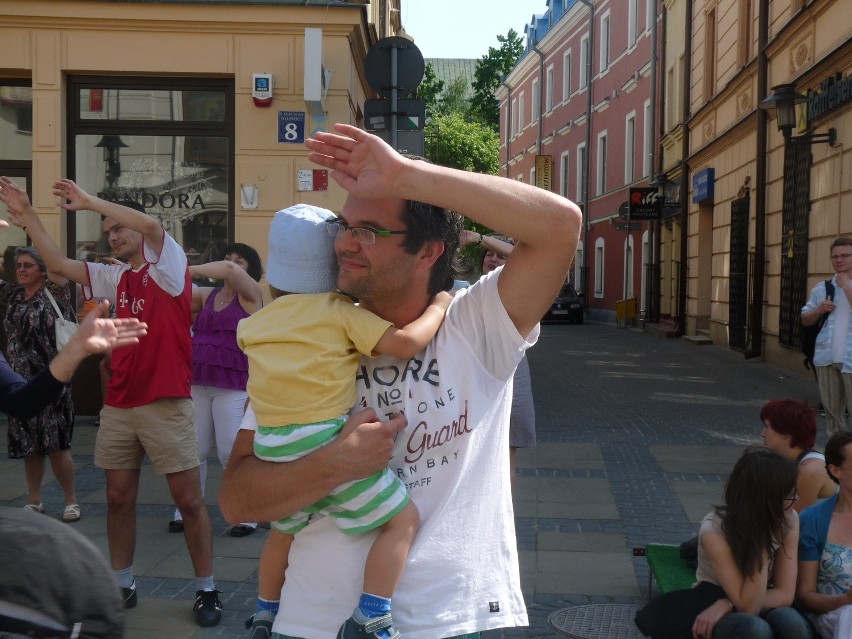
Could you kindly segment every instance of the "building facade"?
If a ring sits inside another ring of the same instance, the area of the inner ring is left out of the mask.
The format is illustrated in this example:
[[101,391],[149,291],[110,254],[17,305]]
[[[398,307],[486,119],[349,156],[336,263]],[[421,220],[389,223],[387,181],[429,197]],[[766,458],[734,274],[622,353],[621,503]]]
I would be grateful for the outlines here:
[[[849,166],[848,134],[852,120],[852,85],[848,79],[852,62],[852,6],[837,0],[692,0],[691,65],[687,168],[690,175],[688,208],[687,335],[705,327],[714,343],[802,371],[800,310],[815,283],[832,275],[829,246],[835,237],[852,234],[852,215],[845,211],[852,195],[852,183],[845,168]],[[794,128],[779,131],[782,118],[769,97],[779,95],[779,84],[801,95]]]
[[[78,0],[5,0],[0,5],[0,170],[26,188],[49,233],[70,257],[95,260],[110,254],[97,215],[90,212],[63,212],[51,196],[51,184],[60,177],[69,176],[90,192],[115,201],[134,200],[159,219],[184,248],[191,264],[223,258],[222,248],[232,240],[251,244],[265,257],[268,226],[275,211],[301,201],[339,211],[344,192],[308,159],[303,139],[335,122],[362,124],[364,99],[375,97],[364,76],[366,51],[379,39],[399,31],[399,0],[376,2],[227,1],[199,2]],[[4,277],[14,278],[13,249],[28,242],[23,232],[16,228],[0,230],[0,244],[4,249]]]
[[656,17],[653,0],[597,1],[549,0],[546,13],[535,17],[527,26],[527,51],[497,92],[501,110],[501,172],[507,177],[538,184],[577,202],[584,211],[584,233],[570,277],[583,294],[591,318],[613,320],[617,301],[635,297],[642,314],[657,308],[656,281],[647,276],[655,262],[657,224],[632,221],[629,226],[625,214],[629,187],[647,186],[657,167],[656,102],[653,98],[655,66],[652,57]]

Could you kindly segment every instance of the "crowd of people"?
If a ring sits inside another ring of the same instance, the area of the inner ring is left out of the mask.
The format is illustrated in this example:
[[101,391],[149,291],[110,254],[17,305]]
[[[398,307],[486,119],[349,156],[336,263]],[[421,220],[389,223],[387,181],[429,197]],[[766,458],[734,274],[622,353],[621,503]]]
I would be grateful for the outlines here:
[[[252,638],[355,637],[473,639],[486,630],[527,624],[514,532],[511,488],[516,448],[535,445],[535,422],[526,352],[538,340],[538,323],[565,279],[578,241],[581,216],[576,205],[549,192],[512,180],[448,169],[399,154],[378,138],[345,124],[306,140],[312,162],[327,168],[348,196],[339,214],[302,204],[279,211],[271,223],[266,276],[273,301],[264,307],[259,253],[249,245],[231,244],[222,260],[190,267],[184,251],[159,223],[133,203],[113,203],[91,195],[67,178],[52,185],[62,209],[98,212],[116,264],[68,259],[49,236],[23,190],[0,177],[0,200],[33,243],[16,254],[17,284],[0,284],[10,364],[19,376],[0,368],[0,408],[11,412],[9,455],[25,458],[29,510],[43,512],[40,488],[47,458],[65,492],[64,522],[80,519],[70,449],[74,415],[66,383],[78,359],[54,373],[68,348],[77,354],[113,350],[95,449],[95,463],[106,471],[109,565],[125,609],[135,606],[136,500],[143,457],[166,478],[176,509],[168,530],[183,531],[195,574],[195,617],[201,627],[219,624],[222,608],[214,582],[211,521],[204,501],[206,461],[215,445],[225,472],[218,500],[234,536],[251,535],[259,521],[273,522],[260,562],[258,607],[250,622]],[[817,286],[802,313],[803,324],[824,322],[814,359],[831,435],[824,455],[817,450],[815,409],[797,400],[770,401],[760,412],[762,447],[748,449],[734,465],[720,505],[704,518],[699,532],[697,580],[703,603],[691,613],[672,615],[693,639],[852,637],[852,435],[845,427],[847,376],[842,345],[848,339],[849,303]],[[56,349],[56,317],[73,318],[67,282],[80,284],[85,300],[103,298],[114,304],[116,320],[105,319],[108,303],[86,318],[69,347]],[[5,381],[18,389],[52,382],[49,406],[35,417],[2,402]],[[472,245],[483,251],[480,278],[458,284],[455,267],[458,248]],[[833,244],[834,286],[844,292],[851,282],[852,240]],[[223,281],[220,287],[193,287],[193,276]],[[462,215],[495,234],[463,229]]]

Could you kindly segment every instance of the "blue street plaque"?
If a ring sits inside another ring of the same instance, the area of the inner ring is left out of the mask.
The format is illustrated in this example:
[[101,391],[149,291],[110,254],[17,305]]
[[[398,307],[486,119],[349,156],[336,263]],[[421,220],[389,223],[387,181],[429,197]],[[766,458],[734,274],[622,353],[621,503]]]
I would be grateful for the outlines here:
[[278,143],[304,143],[305,137],[305,112],[295,111],[278,111]]

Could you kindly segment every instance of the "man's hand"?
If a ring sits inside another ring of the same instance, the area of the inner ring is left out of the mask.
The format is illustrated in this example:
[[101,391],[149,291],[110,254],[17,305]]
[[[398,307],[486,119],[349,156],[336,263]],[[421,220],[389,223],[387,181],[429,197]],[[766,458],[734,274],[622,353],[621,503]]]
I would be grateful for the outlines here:
[[[11,222],[20,228],[25,226],[24,213],[32,209],[30,201],[25,191],[5,175],[0,178],[0,202],[5,203]],[[8,226],[7,223],[2,226]]]
[[76,211],[79,210],[88,210],[91,208],[90,203],[91,196],[70,179],[63,179],[56,182],[52,185],[53,195],[60,198],[59,206],[64,209]]
[[331,460],[345,477],[344,481],[351,481],[367,477],[386,468],[392,456],[394,442],[398,433],[406,427],[408,421],[403,414],[397,413],[386,421],[380,421],[375,411],[370,407],[351,416],[337,438],[327,446],[329,455],[334,457]]
[[409,162],[378,137],[352,126],[341,124],[335,124],[334,129],[338,134],[321,132],[305,141],[305,145],[311,150],[308,159],[315,163],[333,170],[331,177],[342,187],[356,196],[366,198],[398,197],[394,187],[400,173]]

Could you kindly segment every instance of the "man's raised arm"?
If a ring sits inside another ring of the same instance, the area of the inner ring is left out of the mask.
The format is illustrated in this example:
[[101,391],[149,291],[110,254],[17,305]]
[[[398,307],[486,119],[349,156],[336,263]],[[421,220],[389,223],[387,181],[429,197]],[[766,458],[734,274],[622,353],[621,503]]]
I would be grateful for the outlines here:
[[510,179],[462,171],[404,158],[379,138],[349,125],[337,124],[335,133],[318,133],[305,144],[312,150],[309,159],[334,171],[331,177],[354,196],[374,198],[390,197],[425,202],[452,210],[513,238],[516,243],[500,277],[499,288],[501,299],[520,334],[527,335],[548,309],[565,279],[576,250],[581,228],[581,213],[576,204],[551,192]]
[[163,247],[165,231],[156,219],[142,212],[117,203],[111,202],[89,194],[70,179],[62,179],[53,184],[53,194],[60,198],[59,207],[68,210],[90,210],[112,220],[122,226],[135,230],[143,235],[146,245],[159,254]]
[[0,197],[6,205],[11,222],[22,229],[28,234],[50,273],[66,278],[81,284],[87,284],[87,273],[84,263],[66,257],[52,239],[44,228],[25,191],[4,175],[0,180]]

